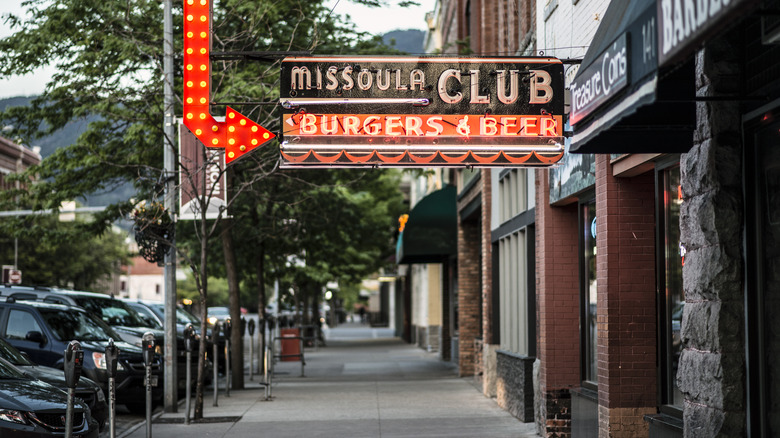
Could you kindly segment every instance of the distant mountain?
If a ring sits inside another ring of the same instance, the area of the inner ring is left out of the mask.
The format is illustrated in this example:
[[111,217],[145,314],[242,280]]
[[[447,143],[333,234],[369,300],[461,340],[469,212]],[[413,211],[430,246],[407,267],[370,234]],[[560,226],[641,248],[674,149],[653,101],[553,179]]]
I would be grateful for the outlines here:
[[[88,120],[77,120],[69,123],[63,128],[51,135],[32,140],[25,146],[32,147],[37,146],[41,148],[41,154],[44,158],[52,154],[57,148],[75,143],[78,138],[86,129],[89,122]],[[4,111],[7,107],[22,106],[28,106],[35,96],[27,97],[16,97],[0,99],[0,111]],[[9,131],[3,130],[0,135],[14,139],[14,135],[12,130]]]
[[[51,155],[58,148],[68,146],[75,143],[80,135],[85,132],[91,119],[83,119],[70,122],[64,127],[53,134],[32,140],[27,146],[31,148],[36,147],[40,147],[41,156],[45,158]],[[110,192],[92,194],[82,201],[88,206],[102,206],[129,198],[134,194],[134,190],[131,184],[128,183],[112,188]],[[16,97],[0,99],[0,111],[4,110],[8,107],[29,105],[35,97]],[[14,140],[14,135],[12,130],[6,131],[0,125],[0,135]],[[4,121],[1,125],[6,125]]]
[[424,54],[425,31],[413,29],[407,30],[397,30],[386,33],[382,37],[385,44],[410,54]]

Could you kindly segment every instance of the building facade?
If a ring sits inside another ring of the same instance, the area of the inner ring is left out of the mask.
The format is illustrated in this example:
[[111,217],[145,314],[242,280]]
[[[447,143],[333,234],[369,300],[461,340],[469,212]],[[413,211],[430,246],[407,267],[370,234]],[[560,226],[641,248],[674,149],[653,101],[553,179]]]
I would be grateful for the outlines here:
[[[778,274],[780,133],[780,20],[776,19],[777,1],[565,0],[516,1],[462,0],[440,2],[437,8],[443,52],[482,55],[549,55],[565,60],[567,89],[571,92],[570,127],[572,134],[565,159],[557,168],[532,171],[519,169],[463,170],[458,175],[457,322],[457,361],[461,375],[475,375],[486,394],[523,421],[536,421],[541,436],[772,436],[779,435],[777,341]],[[603,79],[606,91],[600,95],[586,87]]]

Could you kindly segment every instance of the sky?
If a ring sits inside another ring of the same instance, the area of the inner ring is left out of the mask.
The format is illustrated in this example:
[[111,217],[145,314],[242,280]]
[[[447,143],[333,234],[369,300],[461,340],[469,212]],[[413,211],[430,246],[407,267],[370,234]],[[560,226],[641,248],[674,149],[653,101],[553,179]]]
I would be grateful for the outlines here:
[[[329,0],[332,9],[335,4],[334,14],[343,15],[349,14],[359,30],[380,34],[397,29],[413,29],[426,30],[425,13],[434,10],[435,0],[415,0],[421,5],[417,7],[402,8],[395,6],[382,8],[381,12],[374,8],[363,7],[346,0]],[[37,70],[29,75],[13,77],[5,80],[0,80],[0,99],[9,97],[37,95],[41,93],[54,71],[52,67]],[[3,21],[1,17],[6,13],[21,14],[23,10],[20,5],[23,0],[0,0],[0,39],[9,35],[13,32]],[[389,3],[396,3],[400,0],[388,0]]]

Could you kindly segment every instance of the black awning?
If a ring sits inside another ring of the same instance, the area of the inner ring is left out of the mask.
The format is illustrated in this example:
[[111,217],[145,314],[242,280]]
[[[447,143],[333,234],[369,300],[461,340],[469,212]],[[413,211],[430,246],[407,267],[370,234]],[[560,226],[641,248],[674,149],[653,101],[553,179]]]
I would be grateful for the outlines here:
[[[573,153],[683,153],[691,147],[695,122],[693,61],[664,71],[658,69],[657,30],[657,0],[627,0],[610,3],[572,84],[572,106],[571,121],[574,133],[569,151]],[[619,76],[618,72],[621,66],[625,66],[625,76]],[[606,78],[619,78],[611,83]]]
[[426,196],[416,204],[409,214],[408,220],[399,236],[396,251],[396,259],[398,264],[430,263],[440,263],[457,252],[457,225],[456,190],[454,186],[449,185],[444,188],[431,193]]

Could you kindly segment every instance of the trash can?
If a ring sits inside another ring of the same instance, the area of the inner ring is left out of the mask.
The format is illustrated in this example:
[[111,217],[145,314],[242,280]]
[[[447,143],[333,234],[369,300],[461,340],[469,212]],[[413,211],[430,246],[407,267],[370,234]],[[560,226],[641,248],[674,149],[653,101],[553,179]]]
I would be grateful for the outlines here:
[[300,338],[300,328],[287,328],[285,329],[281,329],[281,348],[280,361],[301,361]]

